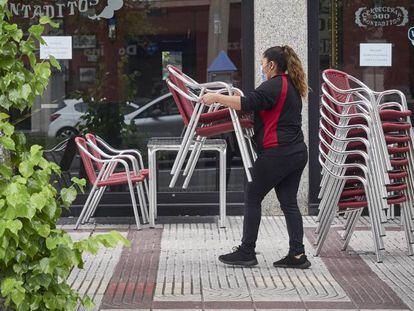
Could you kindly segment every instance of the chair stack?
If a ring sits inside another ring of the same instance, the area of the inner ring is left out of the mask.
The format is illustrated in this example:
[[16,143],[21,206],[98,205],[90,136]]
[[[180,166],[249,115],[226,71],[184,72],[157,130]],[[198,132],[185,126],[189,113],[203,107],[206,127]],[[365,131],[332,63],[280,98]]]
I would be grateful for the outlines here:
[[77,221],[75,229],[81,224],[88,222],[90,218],[94,215],[98,207],[100,201],[107,187],[112,186],[127,185],[129,189],[135,219],[138,230],[142,229],[140,218],[137,207],[134,186],[136,189],[143,223],[148,223],[149,219],[147,206],[148,192],[148,181],[149,171],[144,168],[142,157],[139,151],[132,149],[122,150],[118,150],[112,147],[99,137],[89,133],[82,137],[76,137],[75,141],[89,181],[92,186],[92,188]]
[[173,176],[170,184],[170,188],[174,187],[186,160],[190,149],[192,149],[183,173],[186,177],[183,186],[185,190],[188,186],[192,175],[200,155],[203,145],[207,138],[216,136],[227,133],[234,132],[237,140],[248,182],[251,182],[251,174],[252,162],[256,157],[251,140],[253,133],[253,123],[249,115],[238,113],[233,109],[226,108],[217,103],[207,108],[200,100],[203,95],[210,92],[220,93],[230,95],[243,95],[242,91],[223,82],[213,82],[201,84],[193,80],[176,67],[170,65],[167,68],[170,75],[166,81],[169,89],[172,94],[186,127],[183,137],[181,147],[177,155],[171,171]]
[[347,214],[347,220],[345,225],[343,251],[347,247],[364,208],[368,210],[377,261],[381,263],[384,249],[383,238],[386,234],[384,225],[394,213],[394,206],[399,205],[401,209],[401,222],[405,235],[409,255],[413,255],[414,231],[414,211],[413,207],[414,191],[414,156],[412,127],[409,119],[411,112],[408,108],[404,94],[396,90],[375,92],[357,79],[343,72],[329,69],[323,72],[322,94],[320,107],[319,152],[319,161],[322,167],[321,189],[319,195],[321,200],[318,218],[316,256],[320,253],[332,223],[337,214]]

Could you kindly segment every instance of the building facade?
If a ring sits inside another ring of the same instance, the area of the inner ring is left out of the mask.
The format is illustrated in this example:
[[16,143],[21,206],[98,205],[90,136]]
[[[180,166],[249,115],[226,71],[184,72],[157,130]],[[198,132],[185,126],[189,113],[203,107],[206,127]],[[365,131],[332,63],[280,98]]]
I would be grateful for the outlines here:
[[[409,0],[199,0],[157,0],[147,1],[125,0],[29,1],[9,0],[9,7],[17,23],[26,29],[41,15],[48,15],[61,24],[57,30],[50,29],[46,35],[51,41],[50,47],[62,53],[62,71],[54,72],[48,89],[29,114],[19,125],[21,130],[25,131],[33,142],[51,146],[64,137],[81,131],[87,124],[114,144],[139,148],[145,152],[147,139],[154,136],[180,136],[183,126],[178,111],[166,88],[164,67],[168,64],[174,64],[198,81],[205,82],[209,78],[208,68],[220,51],[225,51],[236,69],[227,78],[247,92],[260,83],[259,66],[262,53],[268,46],[289,44],[297,51],[308,74],[311,91],[303,109],[303,127],[310,154],[308,167],[305,171],[300,188],[299,203],[304,213],[316,214],[320,171],[318,160],[318,108],[321,70],[328,68],[336,68],[354,75],[376,90],[396,88],[404,92],[410,105],[414,102],[414,28],[410,36],[410,30],[414,25],[414,3]],[[188,191],[168,188],[169,178],[168,170],[174,157],[167,153],[160,160],[159,190],[160,194],[161,214],[216,214],[218,193],[217,160],[215,154],[204,154]],[[240,157],[232,135],[224,136],[229,146],[227,187],[230,213],[241,214],[245,182]],[[123,204],[123,189],[111,189],[111,193],[103,203],[102,214],[124,215],[123,209],[112,208],[114,204]],[[269,214],[278,213],[276,196],[270,192],[264,203],[264,213]],[[73,174],[83,174],[75,158],[70,169]],[[103,122],[93,123],[86,115],[101,114]]]

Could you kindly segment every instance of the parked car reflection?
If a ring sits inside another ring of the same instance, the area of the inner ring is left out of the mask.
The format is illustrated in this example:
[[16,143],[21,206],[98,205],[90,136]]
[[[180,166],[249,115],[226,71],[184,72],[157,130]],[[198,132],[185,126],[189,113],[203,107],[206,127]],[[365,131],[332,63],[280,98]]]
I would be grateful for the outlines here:
[[[184,125],[176,105],[170,93],[168,93],[140,105],[136,101],[132,102],[117,103],[120,107],[120,111],[124,116],[124,122],[128,125],[135,124],[137,132],[143,135],[151,137],[177,137],[181,135]],[[67,99],[63,101],[65,106],[54,113],[50,116],[50,121],[48,132],[48,136],[53,137],[59,137],[63,138],[78,134],[78,127],[82,120],[82,116],[88,111],[88,104],[79,99]]]

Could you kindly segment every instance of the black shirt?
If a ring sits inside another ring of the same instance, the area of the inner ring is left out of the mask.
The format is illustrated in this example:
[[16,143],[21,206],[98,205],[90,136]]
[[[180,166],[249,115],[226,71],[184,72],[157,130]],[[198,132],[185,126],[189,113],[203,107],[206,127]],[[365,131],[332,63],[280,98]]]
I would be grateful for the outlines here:
[[258,152],[268,149],[276,149],[289,153],[293,153],[301,150],[306,147],[301,127],[302,123],[302,118],[301,114],[302,108],[302,100],[298,91],[287,75],[287,89],[285,102],[280,100],[283,85],[282,80],[282,75],[278,75],[262,83],[258,88],[241,98],[241,110],[247,112],[254,112],[254,125],[255,133],[254,138]]

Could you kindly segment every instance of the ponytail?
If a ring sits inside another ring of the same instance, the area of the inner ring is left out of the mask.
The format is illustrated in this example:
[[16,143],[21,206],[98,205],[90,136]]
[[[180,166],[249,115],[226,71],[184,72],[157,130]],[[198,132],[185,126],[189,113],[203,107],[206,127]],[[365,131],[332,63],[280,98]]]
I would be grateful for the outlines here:
[[279,71],[283,72],[287,71],[295,87],[298,91],[302,98],[306,98],[308,94],[308,85],[306,80],[306,76],[301,62],[298,56],[294,50],[290,46],[286,45],[282,47],[276,46],[272,47],[266,50],[263,55],[266,58],[270,61],[275,61],[278,65]]
[[294,50],[290,46],[286,45],[282,47],[282,48],[287,64],[287,70],[290,77],[293,83],[303,98],[307,97],[308,91],[308,85],[306,79],[306,75],[303,68],[302,64],[298,56]]

